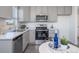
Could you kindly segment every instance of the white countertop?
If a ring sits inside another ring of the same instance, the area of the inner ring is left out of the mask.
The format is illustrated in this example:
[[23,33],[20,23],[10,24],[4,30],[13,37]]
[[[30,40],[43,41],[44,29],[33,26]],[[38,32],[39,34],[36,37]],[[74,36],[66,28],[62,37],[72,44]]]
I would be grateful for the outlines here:
[[27,30],[26,30],[22,32],[17,31],[15,32],[9,32],[3,35],[0,35],[0,40],[12,40],[16,37],[20,35],[29,30],[28,28]]
[[[35,30],[35,28],[31,29],[30,28],[28,29],[24,30],[26,31],[20,32],[19,31],[13,32],[7,32],[6,34],[0,35],[0,40],[11,40],[20,35],[29,30]],[[53,30],[55,29],[51,29],[49,30]]]

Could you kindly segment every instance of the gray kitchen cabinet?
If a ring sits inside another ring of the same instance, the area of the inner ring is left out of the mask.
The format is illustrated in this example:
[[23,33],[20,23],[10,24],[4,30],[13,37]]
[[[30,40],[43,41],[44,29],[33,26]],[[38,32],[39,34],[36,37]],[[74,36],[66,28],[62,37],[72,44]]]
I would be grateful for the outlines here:
[[29,21],[30,19],[30,7],[28,6],[22,6],[18,8],[18,15],[19,21]]
[[36,6],[35,10],[36,8],[36,15],[41,15],[41,6]]
[[13,48],[11,47],[13,47],[12,43],[14,43],[10,40],[6,40],[8,39],[4,40],[0,40],[0,53],[12,53],[13,52]]
[[48,21],[51,22],[57,22],[57,7],[53,6],[49,6],[48,9]]
[[30,21],[30,7],[29,6],[25,6],[24,8],[23,6],[23,15],[24,21]]
[[32,6],[31,9],[31,20],[32,22],[36,21],[36,15],[48,15],[48,21],[52,22],[50,21],[55,22],[57,21],[57,7],[53,6],[55,7],[51,6],[46,7],[48,6]]
[[31,21],[34,22],[36,21],[36,15],[48,15],[47,6],[32,6],[31,9]]
[[60,16],[68,16],[72,14],[72,6],[58,6],[57,9],[57,15]]
[[30,39],[29,43],[34,44],[35,44],[35,30],[30,30],[29,33],[30,31],[29,36],[29,41]]
[[23,51],[24,51],[26,47],[29,42],[29,30],[27,31],[23,34]]
[[70,6],[65,6],[65,10],[64,14],[67,15],[71,15],[72,13],[72,7]]
[[57,9],[57,15],[64,15],[64,6],[58,6]]
[[10,38],[5,38],[4,36],[4,39],[0,39],[0,53],[22,53],[22,42],[23,38],[22,40],[22,34],[17,36],[13,36]]
[[36,15],[47,15],[48,14],[47,10],[47,6],[36,6]]
[[3,18],[12,18],[12,7],[10,6],[0,6],[0,17]]
[[79,29],[79,6],[78,8],[78,31]]
[[42,6],[41,9],[41,14],[44,15],[48,15],[48,11],[46,10],[48,10],[47,7],[48,6]]
[[17,12],[18,12],[17,16],[18,14],[17,18],[19,18],[19,21],[24,21],[23,16],[23,7],[16,7],[18,8]]
[[37,7],[33,6],[29,9],[31,9],[30,12],[30,20],[31,22],[35,22],[36,20],[36,8]]

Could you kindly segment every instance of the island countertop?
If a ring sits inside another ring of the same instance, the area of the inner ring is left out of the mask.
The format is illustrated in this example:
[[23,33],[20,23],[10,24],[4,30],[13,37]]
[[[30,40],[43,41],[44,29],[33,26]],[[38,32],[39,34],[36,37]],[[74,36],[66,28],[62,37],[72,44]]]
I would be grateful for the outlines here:
[[3,35],[0,35],[0,40],[12,40],[18,36],[23,34],[24,33],[30,29],[27,29],[24,31],[19,32],[21,31],[9,32],[8,32]]

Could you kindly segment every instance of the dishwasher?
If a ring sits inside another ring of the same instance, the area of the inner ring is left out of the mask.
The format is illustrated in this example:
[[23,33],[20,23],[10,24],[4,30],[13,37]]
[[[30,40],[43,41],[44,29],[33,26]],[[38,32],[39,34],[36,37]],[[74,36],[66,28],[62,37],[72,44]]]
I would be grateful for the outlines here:
[[22,36],[24,35],[19,35],[19,36],[13,39],[13,53],[22,53],[22,43],[23,39]]

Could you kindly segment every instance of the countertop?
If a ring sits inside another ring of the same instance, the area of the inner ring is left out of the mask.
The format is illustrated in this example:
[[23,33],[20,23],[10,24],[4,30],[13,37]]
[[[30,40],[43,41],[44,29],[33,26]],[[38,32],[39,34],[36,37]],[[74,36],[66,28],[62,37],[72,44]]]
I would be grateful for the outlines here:
[[12,40],[18,36],[26,32],[27,31],[29,31],[29,29],[24,30],[26,31],[18,31],[12,32],[8,32],[2,35],[0,35],[0,40]]
[[[24,31],[17,31],[13,32],[11,31],[6,33],[2,35],[0,35],[0,40],[11,40],[24,33],[26,33],[24,32],[31,30],[29,31],[34,31],[36,29],[27,29]],[[49,30],[53,30],[55,29],[51,29]]]

